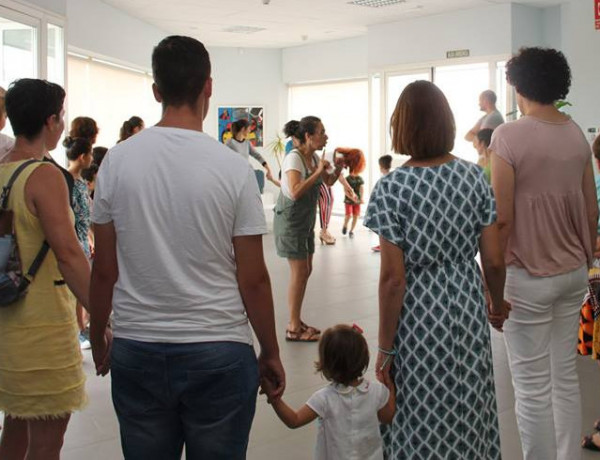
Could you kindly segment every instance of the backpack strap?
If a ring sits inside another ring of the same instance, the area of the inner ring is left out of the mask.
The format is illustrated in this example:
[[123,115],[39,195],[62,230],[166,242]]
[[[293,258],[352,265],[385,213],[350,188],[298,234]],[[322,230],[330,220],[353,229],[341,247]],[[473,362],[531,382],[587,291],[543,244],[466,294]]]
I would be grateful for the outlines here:
[[[48,242],[44,241],[28,271],[23,277],[18,289],[22,291],[26,290],[29,285],[38,271],[50,248]],[[7,210],[8,205],[8,201],[12,187],[20,174],[27,167],[32,164],[40,162],[40,160],[30,159],[18,166],[11,176],[7,184],[3,187],[1,196],[0,197],[0,209],[3,211]]]
[[39,162],[39,160],[31,159],[24,162],[18,166],[11,176],[7,184],[3,187],[1,196],[0,197],[0,206],[3,211],[7,209],[8,205],[8,201],[10,194],[11,189],[18,177],[25,168],[34,163]]
[[22,277],[21,283],[18,288],[20,291],[24,291],[29,285],[32,281],[38,271],[48,252],[50,248],[48,243],[45,240],[42,245],[30,267],[26,275]]

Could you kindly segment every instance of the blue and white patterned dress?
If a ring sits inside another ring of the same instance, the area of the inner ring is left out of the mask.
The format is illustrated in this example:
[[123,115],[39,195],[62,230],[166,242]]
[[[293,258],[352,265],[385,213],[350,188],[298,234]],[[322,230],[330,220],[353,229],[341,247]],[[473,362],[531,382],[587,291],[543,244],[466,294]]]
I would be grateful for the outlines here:
[[392,372],[397,388],[397,409],[392,425],[382,426],[385,459],[427,459],[488,460],[501,458],[490,337],[481,274],[475,259],[482,229],[496,221],[494,197],[481,168],[463,160],[456,159],[442,165],[429,167],[401,167],[381,179],[374,188],[366,213],[365,225],[403,250],[406,273],[406,291],[395,344],[399,354],[394,361]]
[[91,250],[88,238],[91,225],[90,197],[87,185],[85,181],[81,179],[76,179],[74,184],[72,200],[73,204],[73,209],[75,217],[75,228],[77,236],[87,258],[91,258]]

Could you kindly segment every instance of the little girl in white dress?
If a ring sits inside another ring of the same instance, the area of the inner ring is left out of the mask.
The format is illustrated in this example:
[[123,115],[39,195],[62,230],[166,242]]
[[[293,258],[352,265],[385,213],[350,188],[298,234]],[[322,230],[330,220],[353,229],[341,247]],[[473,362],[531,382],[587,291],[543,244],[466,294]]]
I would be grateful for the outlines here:
[[[356,326],[338,325],[328,329],[322,334],[319,344],[319,360],[315,366],[331,384],[313,394],[306,403],[297,412],[291,408],[281,399],[269,401],[280,419],[290,428],[297,428],[305,425],[317,418],[319,423],[315,455],[315,460],[383,460],[382,442],[379,427],[379,423],[386,424],[391,423],[395,410],[395,389],[387,373],[385,385],[377,381],[370,381],[362,377],[369,364],[369,350],[361,330]],[[264,391],[268,389],[269,381],[261,381]]]

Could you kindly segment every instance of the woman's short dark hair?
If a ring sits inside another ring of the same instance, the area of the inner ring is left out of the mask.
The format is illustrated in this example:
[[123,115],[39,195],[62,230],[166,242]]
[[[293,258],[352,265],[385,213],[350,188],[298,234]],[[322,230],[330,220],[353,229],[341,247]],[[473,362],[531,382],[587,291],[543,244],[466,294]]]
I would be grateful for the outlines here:
[[454,117],[446,98],[440,89],[431,82],[422,80],[413,82],[406,87],[400,96],[390,122],[390,131],[392,142],[392,149],[397,153],[408,155],[416,159],[434,158],[445,155],[453,150],[456,131]]
[[63,88],[57,84],[38,79],[19,79],[11,84],[5,98],[6,112],[11,124],[14,136],[22,136],[29,140],[35,139],[41,132],[48,118],[55,115],[59,117],[64,104],[65,92]]
[[70,129],[69,134],[70,137],[75,138],[82,137],[87,139],[91,142],[95,141],[95,139],[99,131],[96,121],[92,118],[85,116],[80,116],[72,120]]
[[162,98],[163,106],[168,105],[178,107],[186,105],[194,108],[201,92],[210,76],[211,68],[209,55],[203,44],[194,38],[182,36],[169,36],[164,39],[154,48],[152,56],[152,65],[154,81]]
[[95,179],[99,169],[98,165],[94,164],[91,164],[89,168],[84,169],[81,171],[81,175],[84,180],[88,182],[93,182]]
[[131,118],[125,121],[120,129],[119,138],[118,142],[122,142],[130,137],[134,134],[134,129],[139,128],[143,128],[144,124],[143,119],[137,116],[132,116]]
[[392,156],[390,155],[383,155],[378,159],[378,163],[380,167],[387,170],[391,169],[392,161]]
[[74,161],[78,159],[80,155],[84,154],[91,153],[92,148],[92,144],[88,139],[80,137],[78,138],[73,138],[68,136],[63,140],[63,145],[66,150],[66,155],[69,160]]
[[478,131],[476,135],[479,142],[482,143],[487,149],[490,145],[493,132],[493,129],[487,128]]
[[250,122],[246,119],[238,119],[231,124],[231,131],[234,137],[242,130],[248,127]]
[[294,137],[298,140],[300,144],[304,144],[306,141],[306,134],[313,135],[315,134],[319,123],[322,121],[317,117],[313,116],[307,116],[302,118],[299,122],[294,120],[289,121],[284,127],[284,133],[289,137]]
[[97,146],[92,149],[93,161],[99,168],[108,150],[106,147],[101,146]]
[[530,48],[521,48],[518,54],[509,60],[506,67],[507,81],[516,88],[517,93],[529,100],[543,104],[551,104],[566,97],[569,91],[571,83],[571,72],[567,61],[563,53],[554,49],[534,47]]
[[354,328],[347,325],[338,325],[328,329],[323,333],[319,342],[319,361],[315,363],[316,370],[321,372],[326,379],[340,384],[347,385],[363,375],[367,368],[369,363],[369,352],[367,343],[362,333]]

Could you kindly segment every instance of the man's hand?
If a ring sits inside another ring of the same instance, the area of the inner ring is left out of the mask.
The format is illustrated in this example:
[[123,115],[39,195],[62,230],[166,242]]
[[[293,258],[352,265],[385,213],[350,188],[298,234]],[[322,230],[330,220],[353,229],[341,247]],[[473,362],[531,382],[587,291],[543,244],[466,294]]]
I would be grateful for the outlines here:
[[107,328],[103,338],[100,342],[92,342],[92,354],[96,369],[96,375],[104,376],[107,375],[110,369],[110,354],[112,346],[113,337],[111,328]]
[[262,389],[262,393],[266,394],[269,401],[277,400],[282,397],[285,389],[285,372],[280,359],[279,356],[274,358],[266,357],[261,353],[258,359],[259,373]]

